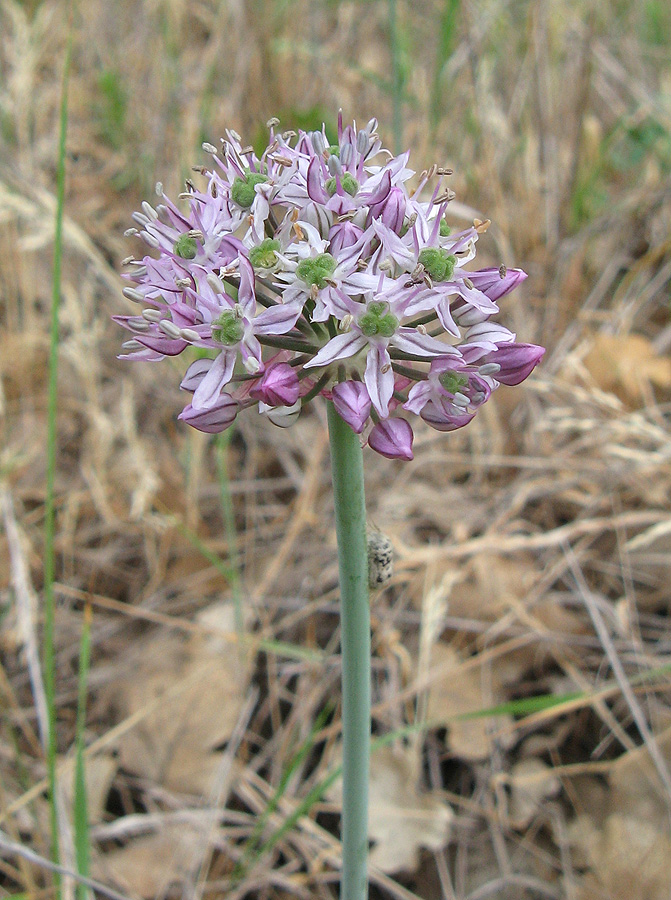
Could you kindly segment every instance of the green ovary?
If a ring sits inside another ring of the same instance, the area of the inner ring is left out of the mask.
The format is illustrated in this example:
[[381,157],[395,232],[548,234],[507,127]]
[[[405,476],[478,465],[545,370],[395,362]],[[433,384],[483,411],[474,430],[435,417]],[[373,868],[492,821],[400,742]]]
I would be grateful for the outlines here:
[[298,265],[296,271],[297,276],[308,285],[314,285],[319,289],[325,288],[328,280],[336,269],[336,262],[333,256],[328,253],[324,253],[312,258],[302,260]]
[[249,260],[254,268],[258,268],[269,269],[274,267],[277,261],[276,252],[280,250],[280,242],[271,238],[267,238],[262,241],[260,245],[251,249],[249,253]]
[[439,381],[442,387],[448,392],[452,394],[455,394],[468,384],[468,377],[449,370],[440,374]]
[[239,343],[244,336],[244,323],[231,311],[226,311],[219,316],[212,324],[212,336],[214,340],[223,345],[228,346],[233,346]]
[[369,304],[366,312],[358,320],[358,325],[363,335],[368,338],[377,336],[388,338],[392,337],[399,325],[399,321],[389,310],[388,303],[378,301],[374,301]]
[[456,257],[449,254],[446,250],[438,248],[426,248],[420,251],[418,261],[424,268],[434,282],[439,282],[449,280],[453,274],[456,261]]
[[[356,195],[359,189],[359,185],[356,179],[349,172],[344,172],[340,177],[340,181],[344,191],[353,197]],[[327,180],[325,185],[327,193],[332,197],[336,192],[337,186],[336,177],[332,177]]]
[[268,182],[268,177],[260,173],[254,173],[250,172],[244,178],[236,177],[231,188],[231,199],[240,206],[247,209],[251,207],[256,195],[255,188],[257,184]]
[[177,256],[184,259],[194,259],[197,254],[197,243],[195,239],[186,234],[182,234],[174,244],[174,251]]

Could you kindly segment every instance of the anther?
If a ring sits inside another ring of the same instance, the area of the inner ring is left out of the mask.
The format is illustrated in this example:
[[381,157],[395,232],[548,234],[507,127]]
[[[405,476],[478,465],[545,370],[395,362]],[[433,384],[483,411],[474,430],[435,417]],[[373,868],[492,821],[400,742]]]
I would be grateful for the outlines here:
[[203,241],[204,237],[203,232],[197,229],[193,229],[188,232],[189,237],[199,241]]
[[130,255],[122,260],[120,265],[124,267],[136,262],[135,261],[134,256]]
[[156,221],[158,219],[158,215],[156,211],[147,201],[142,201],[142,207],[146,216],[148,217],[148,219]]
[[206,174],[208,170],[204,166],[198,165],[193,165],[192,167],[191,165],[191,170],[197,173],[197,174],[204,175]]
[[141,231],[140,234],[141,239],[148,245],[157,250],[160,246],[160,241],[153,235],[146,231]]
[[280,123],[280,122],[279,118],[275,117],[271,117],[266,123],[266,127],[269,129],[277,127]]
[[505,278],[507,274],[507,266],[503,263],[499,268],[499,275],[501,279]]
[[486,363],[478,368],[478,372],[480,375],[487,376],[495,375],[499,372],[501,368],[500,364],[496,363]]
[[139,341],[132,339],[122,343],[121,348],[125,351],[131,352],[133,351],[145,349],[143,345]]
[[464,284],[469,290],[473,290],[474,289],[474,285],[471,279],[467,277],[466,276],[463,280]]
[[157,196],[162,197],[164,196],[163,186],[163,182],[157,181],[155,187],[155,192]]
[[491,224],[491,219],[481,220],[475,217],[473,224],[476,231],[479,234],[485,233],[488,229]]
[[142,317],[147,321],[153,323],[157,323],[161,320],[162,316],[160,311],[152,308],[148,308],[142,311]]
[[390,371],[391,367],[391,363],[385,363],[381,368],[380,370],[381,374],[385,374]]
[[158,328],[167,336],[173,339],[179,339],[181,330],[175,323],[168,319],[162,319],[158,324]]
[[137,228],[132,227],[127,229],[124,232],[124,237],[129,237],[137,235],[139,233]]
[[145,296],[140,292],[130,287],[124,287],[122,291],[123,296],[130,300],[134,302],[144,302]]
[[348,166],[352,161],[354,153],[354,150],[351,144],[345,144],[340,151],[340,160],[343,165]]
[[362,129],[357,132],[356,141],[356,146],[358,151],[361,155],[365,155],[368,150],[370,146],[370,139],[369,135],[366,131]]
[[350,314],[346,314],[340,322],[338,327],[340,331],[345,332],[349,331],[354,321],[354,316]]
[[420,324],[416,326],[416,329],[420,334],[425,335],[428,333],[425,325],[420,323]]
[[180,278],[175,280],[176,286],[180,288],[186,288],[191,287],[192,283],[189,278]]
[[225,288],[222,281],[216,274],[212,272],[207,272],[206,279],[211,288],[215,291],[215,293],[221,294],[225,294]]
[[206,152],[212,155],[216,155],[218,151],[215,146],[208,142],[203,142],[202,149]]
[[343,170],[342,165],[338,157],[334,155],[328,157],[327,166],[331,176],[342,175]]
[[179,333],[181,338],[187,341],[193,342],[194,341],[200,340],[201,336],[195,330],[187,328],[182,328]]
[[138,211],[132,213],[131,217],[139,226],[146,227],[150,223],[150,219],[145,215]]
[[147,321],[141,320],[139,321],[129,321],[128,324],[131,330],[140,333],[147,333],[150,329],[150,325]]
[[461,392],[454,393],[453,402],[456,406],[464,408],[469,406],[470,402],[469,398]]

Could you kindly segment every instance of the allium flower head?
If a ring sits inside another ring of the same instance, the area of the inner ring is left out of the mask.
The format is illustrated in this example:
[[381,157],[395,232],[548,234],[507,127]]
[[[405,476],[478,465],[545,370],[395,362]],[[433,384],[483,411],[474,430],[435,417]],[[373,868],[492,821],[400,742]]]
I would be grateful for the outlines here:
[[214,161],[211,169],[197,168],[204,182],[199,189],[189,180],[177,206],[157,187],[157,207],[144,203],[129,232],[149,248],[145,256],[127,258],[125,297],[141,306],[140,314],[113,317],[132,334],[122,346],[124,359],[153,361],[185,353],[191,358],[180,387],[193,396],[179,417],[198,430],[213,433],[229,428],[240,411],[254,405],[275,424],[288,428],[317,394],[332,400],[339,415],[376,451],[389,458],[412,459],[413,432],[406,415],[416,415],[441,432],[466,426],[500,383],[514,385],[524,380],[543,357],[543,347],[516,342],[516,336],[495,319],[499,302],[527,277],[520,268],[472,268],[477,242],[489,223],[477,221],[463,231],[447,225],[453,193],[444,186],[449,170],[433,166],[416,178],[408,166],[409,152],[396,157],[382,147],[374,118],[363,128],[343,124],[339,116],[337,142],[331,144],[325,131],[277,133],[277,120],[269,121],[270,141],[260,157],[232,131],[218,146],[203,145]]

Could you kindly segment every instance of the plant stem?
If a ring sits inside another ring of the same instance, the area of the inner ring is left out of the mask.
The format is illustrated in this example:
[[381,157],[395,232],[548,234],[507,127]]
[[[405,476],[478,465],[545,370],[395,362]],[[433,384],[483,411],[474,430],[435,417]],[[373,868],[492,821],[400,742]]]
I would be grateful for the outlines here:
[[365,504],[362,451],[358,437],[336,412],[332,403],[328,403],[328,421],[338,550],[341,603],[342,706],[343,744],[342,865],[341,900],[367,900],[368,819],[368,795],[370,740],[370,703],[371,681],[370,650],[370,618],[368,598],[368,571]]

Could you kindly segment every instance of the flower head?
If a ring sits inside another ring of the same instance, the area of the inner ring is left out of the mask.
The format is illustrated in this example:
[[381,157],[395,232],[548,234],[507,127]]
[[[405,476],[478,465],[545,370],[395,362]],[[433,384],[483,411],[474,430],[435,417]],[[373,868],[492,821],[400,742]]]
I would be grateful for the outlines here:
[[[269,144],[259,157],[231,131],[218,147],[203,145],[214,161],[212,169],[198,169],[205,179],[201,190],[188,181],[182,209],[167,198],[159,184],[156,208],[145,202],[129,232],[149,249],[145,256],[127,258],[125,298],[142,306],[138,314],[113,317],[130,334],[120,358],[153,361],[186,353],[192,358],[180,386],[192,396],[179,418],[203,432],[226,430],[242,410],[255,405],[274,423],[286,428],[319,393],[333,402],[339,415],[377,452],[389,458],[412,459],[413,432],[403,415],[418,415],[436,430],[450,431],[468,424],[499,384],[519,385],[540,361],[544,348],[517,342],[514,334],[494,319],[500,301],[526,278],[523,270],[510,268],[469,269],[486,224],[476,220],[471,228],[454,232],[447,223],[452,192],[442,186],[450,171],[436,166],[423,173],[414,191],[409,188],[408,152],[396,157],[382,148],[374,118],[363,128],[344,126],[340,115],[336,142],[330,143],[325,130],[282,135],[271,122]],[[420,199],[422,189],[434,187],[428,199]]]

